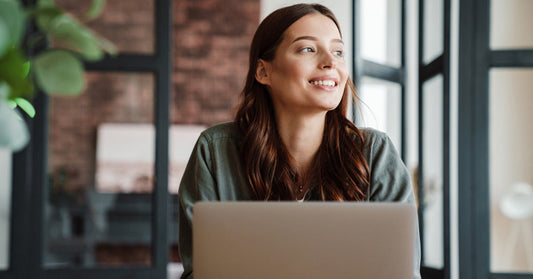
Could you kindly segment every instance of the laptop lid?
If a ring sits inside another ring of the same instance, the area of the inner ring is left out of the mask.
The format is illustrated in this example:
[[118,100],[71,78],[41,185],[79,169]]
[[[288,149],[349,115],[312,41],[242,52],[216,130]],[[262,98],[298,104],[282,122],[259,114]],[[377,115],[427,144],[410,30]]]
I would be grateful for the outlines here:
[[193,273],[195,279],[230,278],[234,279],[265,278],[291,279],[300,278],[311,279],[315,278],[402,279],[413,279],[413,261],[416,221],[416,209],[413,205],[401,203],[307,202],[199,202],[193,207]]

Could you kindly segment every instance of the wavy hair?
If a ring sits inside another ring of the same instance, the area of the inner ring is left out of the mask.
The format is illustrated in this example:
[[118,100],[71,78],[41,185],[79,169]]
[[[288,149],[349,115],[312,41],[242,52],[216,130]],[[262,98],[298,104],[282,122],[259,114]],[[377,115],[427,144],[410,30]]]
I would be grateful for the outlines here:
[[[236,115],[235,121],[242,136],[240,156],[249,183],[257,200],[295,200],[297,195],[297,184],[301,175],[295,170],[292,158],[278,133],[272,100],[266,86],[259,83],[255,77],[258,60],[272,61],[286,29],[296,21],[306,15],[316,13],[329,17],[336,25],[340,32],[338,21],[329,9],[319,4],[298,4],[276,10],[262,21],[255,33],[251,44],[249,60],[249,70]],[[350,92],[357,99],[352,81],[348,79],[341,102],[335,109],[327,112],[322,142],[314,160],[311,171],[312,176],[312,199],[321,200],[361,201],[365,199],[369,181],[368,165],[362,153],[364,138],[360,131],[346,116]]]

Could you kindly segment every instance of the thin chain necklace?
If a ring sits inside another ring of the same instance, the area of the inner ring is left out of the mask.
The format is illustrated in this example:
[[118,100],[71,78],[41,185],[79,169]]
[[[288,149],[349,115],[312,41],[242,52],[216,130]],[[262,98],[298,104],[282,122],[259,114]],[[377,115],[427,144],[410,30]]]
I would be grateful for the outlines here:
[[[296,195],[296,199],[298,202],[302,202],[304,201],[307,194],[307,190],[304,194],[304,189],[303,185],[299,185],[298,188],[297,192],[298,192],[297,196]],[[301,195],[302,195],[301,199],[299,198],[297,198]]]

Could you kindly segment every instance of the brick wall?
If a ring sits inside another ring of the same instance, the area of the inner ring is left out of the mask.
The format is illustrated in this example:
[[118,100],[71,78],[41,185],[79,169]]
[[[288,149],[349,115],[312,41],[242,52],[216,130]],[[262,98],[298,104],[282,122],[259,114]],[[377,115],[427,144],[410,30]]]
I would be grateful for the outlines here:
[[[173,28],[171,114],[171,122],[178,124],[203,124],[208,126],[232,119],[239,94],[242,89],[247,69],[248,50],[251,39],[259,21],[259,0],[185,0],[173,2]],[[72,98],[52,97],[50,105],[50,170],[52,174],[62,173],[67,175],[69,189],[83,189],[94,185],[94,179],[96,129],[98,124],[106,122],[125,123],[153,123],[153,79],[150,73],[88,73],[86,89],[82,95]],[[121,51],[151,52],[153,19],[153,1],[108,0],[102,17],[86,24],[114,42]],[[89,9],[88,1],[56,0],[57,4],[76,15],[80,16]]]
[[139,0],[112,0],[106,1],[105,7],[99,17],[93,20],[88,21],[85,14],[90,10],[90,6],[93,1],[54,0],[56,4],[68,12],[73,15],[96,33],[112,41],[122,53],[137,53],[150,54],[154,52],[155,39],[154,32],[155,21],[153,16],[154,12],[154,4],[156,0],[147,0],[143,1]]
[[174,49],[173,78],[172,114],[171,118],[173,123],[198,123],[210,125],[215,123],[232,119],[235,105],[239,94],[243,87],[247,69],[249,44],[259,21],[259,0],[253,0],[190,0],[188,1],[174,1]]

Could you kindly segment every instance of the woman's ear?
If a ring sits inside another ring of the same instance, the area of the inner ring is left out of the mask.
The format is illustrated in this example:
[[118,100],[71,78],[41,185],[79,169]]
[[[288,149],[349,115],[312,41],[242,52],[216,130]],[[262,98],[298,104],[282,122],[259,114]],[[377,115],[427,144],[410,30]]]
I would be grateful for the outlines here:
[[259,59],[257,63],[255,77],[258,82],[264,85],[270,85],[271,82],[270,77],[270,64],[267,62],[261,59]]

